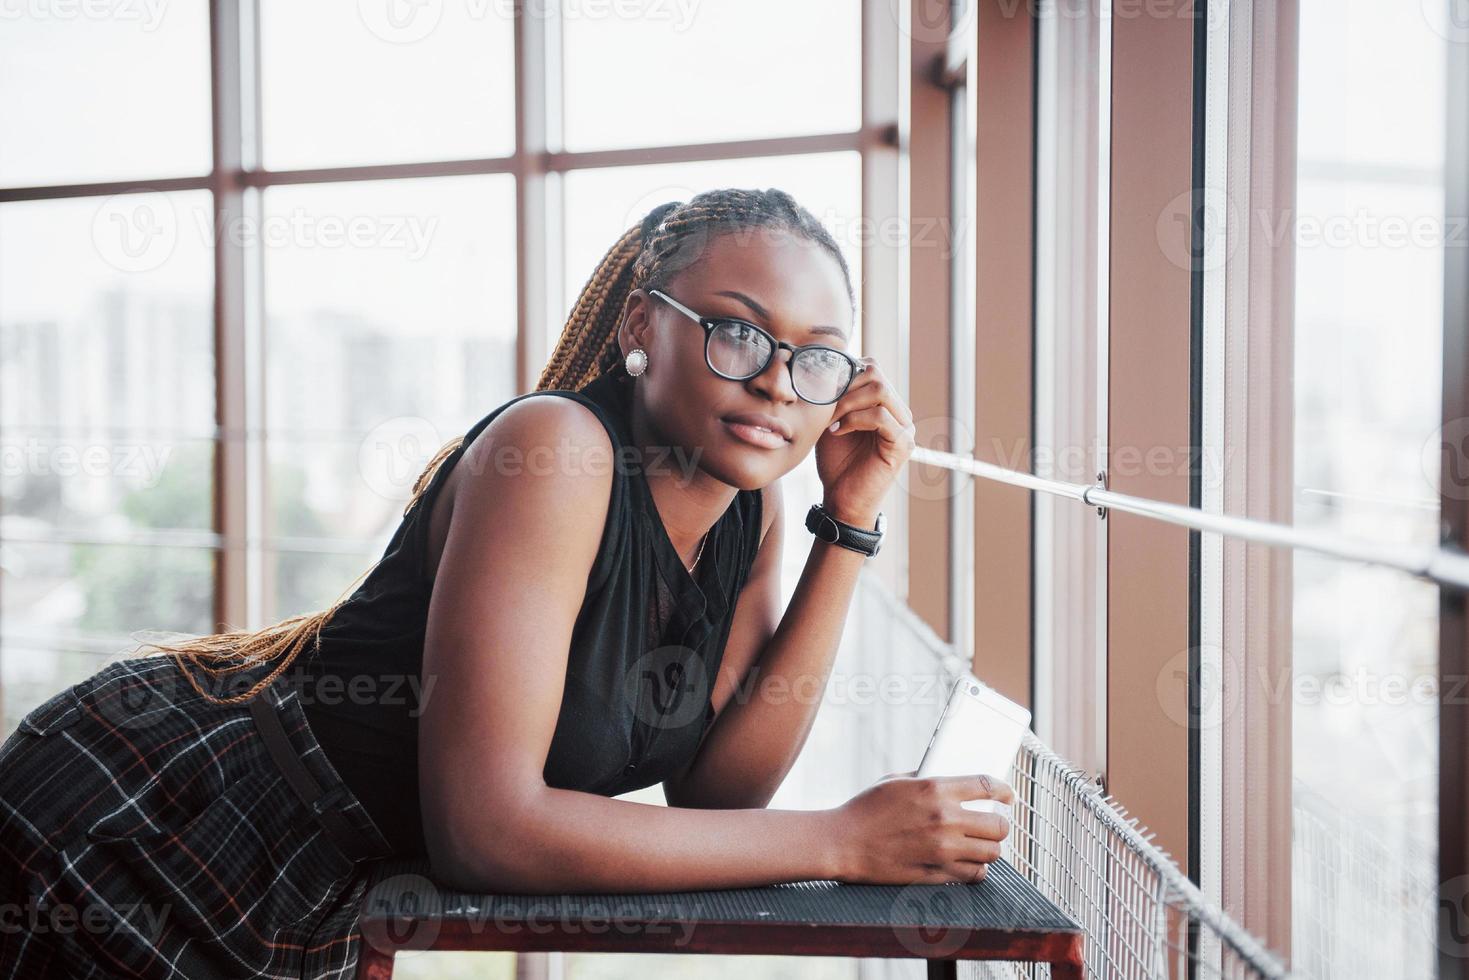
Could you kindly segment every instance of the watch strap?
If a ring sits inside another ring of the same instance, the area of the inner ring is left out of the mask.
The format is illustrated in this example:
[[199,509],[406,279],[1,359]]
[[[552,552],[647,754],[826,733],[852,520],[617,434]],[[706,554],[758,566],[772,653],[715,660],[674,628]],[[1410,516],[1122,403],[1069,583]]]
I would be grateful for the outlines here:
[[812,505],[806,516],[805,526],[819,539],[872,557],[878,553],[884,532],[884,516],[879,513],[875,529],[862,528],[836,519],[818,503]]

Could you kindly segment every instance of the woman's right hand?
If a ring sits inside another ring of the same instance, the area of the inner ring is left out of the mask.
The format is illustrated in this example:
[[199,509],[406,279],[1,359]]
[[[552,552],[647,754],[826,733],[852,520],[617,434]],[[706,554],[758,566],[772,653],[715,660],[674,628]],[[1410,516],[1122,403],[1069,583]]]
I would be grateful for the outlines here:
[[1003,781],[987,775],[927,777],[888,775],[831,812],[840,838],[838,880],[853,883],[889,884],[975,882],[984,878],[990,863],[1000,856],[1001,842],[1009,832],[1009,822],[1002,814],[963,809],[961,801],[985,798],[1008,804],[1014,801],[1013,789]]

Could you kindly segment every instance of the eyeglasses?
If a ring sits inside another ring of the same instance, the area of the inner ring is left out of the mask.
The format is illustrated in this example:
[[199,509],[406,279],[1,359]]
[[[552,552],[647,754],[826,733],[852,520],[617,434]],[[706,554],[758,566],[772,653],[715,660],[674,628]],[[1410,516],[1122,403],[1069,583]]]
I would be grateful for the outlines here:
[[805,401],[815,404],[829,404],[838,400],[846,391],[853,379],[867,368],[866,364],[835,348],[817,344],[799,346],[780,341],[758,325],[737,318],[700,316],[659,289],[650,289],[649,294],[664,300],[681,313],[700,324],[705,332],[705,358],[707,366],[717,375],[728,380],[741,381],[758,376],[767,368],[777,348],[785,348],[793,353],[787,364],[795,393]]

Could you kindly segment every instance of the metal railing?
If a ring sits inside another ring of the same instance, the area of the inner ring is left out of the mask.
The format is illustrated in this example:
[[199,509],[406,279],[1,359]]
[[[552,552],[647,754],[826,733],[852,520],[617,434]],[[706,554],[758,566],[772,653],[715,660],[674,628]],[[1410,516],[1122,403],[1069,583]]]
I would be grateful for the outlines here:
[[[1172,977],[1284,980],[1292,975],[1281,961],[1198,889],[1137,821],[1036,737],[1028,734],[1009,776],[1016,798],[1003,856],[1044,894],[1081,925],[1085,934],[1086,976],[1118,980],[1155,980]],[[965,963],[959,975],[992,978],[1045,977],[1045,966],[1011,963]]]
[[1396,569],[1442,585],[1469,591],[1469,556],[1443,547],[1421,547],[1364,539],[1259,520],[1209,513],[1199,509],[1115,492],[1102,486],[1072,483],[1037,476],[957,454],[917,447],[909,460],[1076,501],[1108,511],[1114,510],[1203,531],[1278,547],[1310,551],[1333,557]]

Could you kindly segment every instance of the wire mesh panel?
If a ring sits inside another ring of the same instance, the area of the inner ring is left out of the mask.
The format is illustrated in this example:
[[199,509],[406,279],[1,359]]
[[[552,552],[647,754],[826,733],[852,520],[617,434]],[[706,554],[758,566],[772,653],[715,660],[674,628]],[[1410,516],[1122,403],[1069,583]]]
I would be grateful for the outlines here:
[[[1004,856],[1047,897],[1082,925],[1086,938],[1086,968],[1088,977],[1134,979],[1284,978],[1291,975],[1277,957],[1206,898],[1139,824],[1087,779],[1032,735],[1028,735],[1010,775],[1016,798]],[[961,977],[1026,978],[1047,976],[1048,967],[1030,964],[961,963]]]
[[1296,781],[1293,793],[1293,906],[1297,913],[1293,921],[1292,950],[1296,973],[1305,977],[1394,977],[1403,980],[1425,980],[1434,976],[1434,935],[1437,893],[1434,854],[1397,826],[1371,822],[1361,813],[1345,810]]

